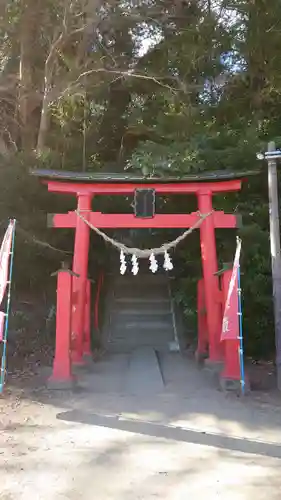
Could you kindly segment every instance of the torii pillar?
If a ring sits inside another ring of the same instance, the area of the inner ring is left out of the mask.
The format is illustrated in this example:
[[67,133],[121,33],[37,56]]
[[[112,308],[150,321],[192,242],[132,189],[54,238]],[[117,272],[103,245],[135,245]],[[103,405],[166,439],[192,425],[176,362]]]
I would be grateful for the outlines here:
[[[222,319],[221,301],[219,283],[217,273],[218,269],[215,232],[214,213],[204,220],[200,227],[200,240],[205,296],[206,314],[209,342],[209,357],[207,361],[213,365],[220,364],[223,360],[223,350],[220,342],[220,338]],[[212,202],[212,190],[205,189],[198,192],[197,196],[198,200],[198,208],[201,213],[209,213],[213,211]]]
[[[72,362],[79,365],[86,363],[83,357],[84,351],[84,323],[85,313],[86,295],[88,268],[88,261],[90,234],[90,227],[78,217],[76,217],[76,225],[74,251],[73,266],[73,272],[79,276],[73,280],[73,295],[72,318],[72,329],[71,333],[72,341]],[[88,193],[77,193],[77,208],[84,218],[88,220],[91,209],[92,195]]]

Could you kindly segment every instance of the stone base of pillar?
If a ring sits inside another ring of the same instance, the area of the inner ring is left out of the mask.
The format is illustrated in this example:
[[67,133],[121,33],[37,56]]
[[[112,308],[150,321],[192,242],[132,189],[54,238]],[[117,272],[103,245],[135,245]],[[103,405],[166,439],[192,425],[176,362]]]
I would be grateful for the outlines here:
[[205,369],[216,374],[220,374],[223,369],[224,365],[224,362],[219,360],[214,361],[209,358],[207,358],[206,360],[205,358],[204,367]]
[[[242,390],[241,389],[241,381],[236,379],[227,378],[221,375],[219,379],[221,389],[226,392],[234,392],[238,394],[241,394]],[[250,392],[250,385],[248,380],[246,378],[245,383],[244,393],[247,394]]]
[[83,367],[86,363],[86,362],[83,355],[82,358],[79,354],[79,357],[76,352],[77,351],[72,351],[71,356],[72,365],[76,367],[82,366]]
[[76,378],[73,375],[71,378],[63,379],[54,378],[52,375],[47,381],[47,388],[51,390],[74,390],[77,384]]
[[85,360],[85,365],[89,365],[89,364],[93,363],[93,354],[91,353],[84,353],[83,356],[84,362]]
[[201,366],[205,366],[205,363],[208,358],[208,354],[206,353],[202,353],[197,351],[195,353],[195,360],[198,366],[203,367]]
[[213,386],[219,387],[220,372],[221,374],[223,367],[223,362],[221,361],[214,361],[207,358],[204,362],[203,368],[206,373],[206,375],[211,382],[215,385]]
[[78,376],[81,374],[89,372],[92,370],[93,362],[93,358],[89,356],[84,356],[83,359],[83,363],[77,364],[73,364],[73,373]]

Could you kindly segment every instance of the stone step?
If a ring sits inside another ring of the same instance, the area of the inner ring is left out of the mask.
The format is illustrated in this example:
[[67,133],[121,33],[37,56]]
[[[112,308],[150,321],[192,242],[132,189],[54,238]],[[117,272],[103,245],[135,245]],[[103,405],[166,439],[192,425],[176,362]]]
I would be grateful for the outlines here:
[[174,342],[168,337],[163,337],[165,338],[141,339],[141,338],[128,340],[127,338],[123,339],[110,339],[107,343],[107,351],[113,351],[120,349],[119,353],[123,351],[129,352],[135,349],[135,348],[143,346],[150,347],[163,352],[169,352],[171,343]]
[[153,348],[165,352],[169,351],[169,344],[174,341],[174,331],[173,316],[171,310],[171,302],[169,290],[169,279],[167,275],[138,274],[136,277],[129,273],[124,276],[120,276],[113,277],[111,284],[112,288],[112,294],[109,308],[110,322],[107,333],[105,333],[105,341],[110,352],[131,352],[134,348],[145,347],[151,349]]
[[142,288],[147,287],[151,287],[154,289],[158,289],[162,287],[168,288],[169,284],[170,283],[166,280],[140,280],[136,278],[133,275],[133,278],[128,280],[120,280],[113,282],[114,288],[133,287],[138,287]]
[[144,346],[155,348],[156,350],[160,350],[168,352],[169,350],[169,346],[172,341],[168,338],[164,337],[166,338],[160,339],[137,339],[137,343],[135,338],[131,339],[121,339],[115,340],[114,338],[110,339],[107,344],[107,348],[109,351],[119,349],[119,347],[121,352],[126,346],[126,352],[129,352],[133,350],[137,347]]
[[162,343],[171,342],[174,340],[174,333],[172,328],[168,328],[150,329],[142,330],[138,328],[129,330],[122,328],[117,328],[113,330],[112,329],[109,338],[110,341],[113,342],[125,341],[131,344],[137,342],[138,346],[138,342],[144,344]]
[[122,316],[126,315],[131,316],[136,314],[158,316],[156,315],[170,315],[171,311],[169,302],[168,301],[164,303],[153,303],[149,302],[139,303],[129,303],[123,302],[121,305],[120,303],[114,306],[111,312],[111,315],[118,315]]
[[136,344],[130,344],[127,342],[118,341],[120,342],[109,342],[107,345],[107,350],[109,353],[120,354],[129,354],[133,352],[136,348],[137,346],[155,349],[155,351],[161,353],[165,353],[169,352],[169,342],[164,343],[166,342],[156,343],[155,342],[148,344],[150,343],[144,344],[146,343],[140,344],[139,342]]
[[126,275],[113,278],[113,282],[115,286],[132,284],[155,285],[163,285],[163,284],[168,286],[169,282],[169,278],[158,274],[154,274],[144,275],[139,274],[135,276],[132,274],[128,275]]
[[145,289],[139,290],[137,286],[134,288],[125,288],[122,290],[114,290],[114,297],[118,299],[122,299],[127,298],[131,301],[132,299],[136,300],[137,299],[142,302],[147,301],[147,302],[154,301],[158,302],[161,301],[170,301],[170,295],[169,290],[164,287],[160,288],[156,290],[151,287]]
[[131,324],[119,324],[111,325],[109,329],[111,338],[122,338],[126,336],[126,338],[132,337],[136,337],[145,338],[143,337],[151,338],[152,336],[157,337],[162,337],[166,335],[171,337],[172,340],[174,333],[173,326],[170,324],[155,324],[148,324],[144,325],[138,324],[133,325]]
[[134,316],[114,317],[111,318],[111,322],[113,330],[120,329],[126,329],[124,330],[133,329],[137,329],[141,331],[148,329],[153,330],[151,329],[156,329],[156,330],[168,328],[173,328],[173,322],[172,317],[168,316],[164,317],[148,317],[146,316],[142,319],[139,317]]
[[163,322],[172,321],[173,318],[171,313],[168,309],[160,311],[157,315],[151,310],[146,314],[136,308],[128,313],[123,312],[125,308],[116,308],[112,309],[111,314],[111,318],[112,322],[127,321],[137,323],[143,323],[144,321],[153,322],[158,321]]
[[151,287],[153,286],[142,286],[138,285],[134,286],[130,285],[131,286],[115,287],[114,290],[114,298],[126,297],[143,298],[149,299],[147,298],[158,298],[169,299],[169,290],[167,287],[163,286]]
[[141,331],[148,330],[154,330],[169,329],[173,328],[173,320],[172,316],[167,315],[162,317],[156,316],[144,317],[143,320],[135,316],[127,316],[111,317],[111,330],[113,331],[122,329],[127,330],[137,330]]
[[113,299],[115,304],[124,304],[128,305],[130,304],[134,305],[135,304],[137,308],[140,305],[150,304],[154,304],[158,306],[161,304],[165,305],[170,304],[170,298],[168,297],[163,298],[159,297],[152,297],[148,299],[147,297],[140,297],[124,296],[116,297],[116,295]]
[[129,351],[139,346],[144,346],[144,345],[153,347],[169,351],[169,346],[173,341],[172,335],[170,334],[165,335],[159,336],[144,337],[140,335],[136,336],[122,337],[117,337],[113,336],[108,339],[108,343],[109,349],[112,347],[123,346],[127,346]]

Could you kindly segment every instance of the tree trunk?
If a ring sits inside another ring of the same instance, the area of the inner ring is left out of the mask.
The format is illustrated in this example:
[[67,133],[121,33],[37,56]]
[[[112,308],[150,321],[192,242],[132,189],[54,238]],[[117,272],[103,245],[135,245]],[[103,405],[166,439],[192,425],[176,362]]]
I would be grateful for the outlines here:
[[41,114],[40,119],[40,123],[38,132],[37,143],[36,152],[39,154],[43,153],[46,148],[46,142],[47,136],[49,129],[50,119],[49,112],[48,93],[46,88],[42,104]]
[[49,103],[50,101],[50,92],[52,87],[53,79],[53,75],[55,59],[55,48],[56,44],[54,43],[51,48],[48,56],[45,62],[44,75],[44,93],[41,110],[40,117],[40,121],[38,133],[37,140],[36,152],[40,154],[46,149],[46,141],[50,123]]
[[127,122],[126,111],[130,102],[131,98],[129,89],[123,86],[122,82],[116,81],[110,85],[108,104],[101,123],[99,132],[100,136],[99,146],[98,149],[100,161],[106,164],[112,162],[116,163],[118,160],[120,152],[120,148],[122,148],[122,139],[127,127]]
[[20,37],[20,66],[19,77],[20,81],[19,96],[19,113],[21,129],[21,148],[27,151],[34,149],[36,142],[36,134],[38,125],[35,112],[38,107],[39,101],[38,97],[35,91],[35,86],[34,77],[36,69],[35,48],[38,44],[38,39],[40,22],[39,18],[40,12],[38,0],[22,0],[22,7],[21,28]]

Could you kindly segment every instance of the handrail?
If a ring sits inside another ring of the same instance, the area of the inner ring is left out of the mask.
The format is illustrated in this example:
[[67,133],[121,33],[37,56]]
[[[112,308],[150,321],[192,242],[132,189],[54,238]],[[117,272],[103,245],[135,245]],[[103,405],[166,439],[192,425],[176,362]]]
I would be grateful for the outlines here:
[[172,295],[171,286],[169,281],[168,283],[169,294],[170,302],[170,309],[172,317],[173,331],[173,342],[175,346],[175,349],[173,350],[180,351],[180,345],[179,341],[177,325],[175,308],[174,301]]
[[96,294],[95,298],[94,315],[94,326],[96,331],[99,331],[99,310],[100,300],[101,290],[103,285],[104,279],[104,273],[102,270],[99,275],[98,280]]

